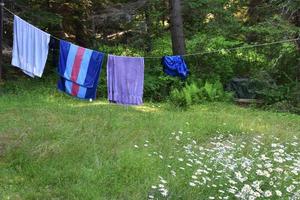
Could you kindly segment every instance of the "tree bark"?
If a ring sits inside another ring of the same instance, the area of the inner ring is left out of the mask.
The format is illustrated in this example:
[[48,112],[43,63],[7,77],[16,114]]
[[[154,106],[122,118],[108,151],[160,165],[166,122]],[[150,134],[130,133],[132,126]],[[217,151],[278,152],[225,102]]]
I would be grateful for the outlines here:
[[183,22],[182,13],[181,0],[170,0],[170,7],[171,19],[170,17],[171,23],[171,28],[172,44],[173,54],[176,55],[184,55],[185,53],[185,40],[183,28]]
[[152,25],[151,16],[150,18],[151,6],[149,2],[148,2],[146,6],[145,13],[146,29],[146,52],[151,52],[152,50],[152,27],[153,29]]
[[258,12],[257,7],[261,5],[263,2],[263,0],[250,0],[248,7],[248,12],[247,12],[249,19],[248,21],[250,24],[251,25],[258,23],[260,20],[260,16]]

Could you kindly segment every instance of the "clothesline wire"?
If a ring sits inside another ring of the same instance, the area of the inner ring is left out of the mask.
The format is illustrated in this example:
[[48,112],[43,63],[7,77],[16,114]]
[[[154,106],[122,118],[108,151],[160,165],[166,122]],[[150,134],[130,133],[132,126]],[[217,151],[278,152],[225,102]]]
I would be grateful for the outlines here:
[[[19,16],[7,8],[5,7],[3,7],[4,9],[5,10],[11,14],[14,15]],[[61,40],[61,39],[56,37],[51,34],[51,37],[55,38],[57,40]]]
[[[224,48],[217,50],[201,52],[196,53],[188,54],[181,55],[181,56],[186,57],[200,55],[204,55],[208,54],[219,53],[225,51],[232,51],[240,49],[245,49],[259,47],[264,46],[268,46],[272,45],[285,43],[297,41],[300,41],[300,34],[298,38],[283,40],[272,42],[259,44],[243,46],[239,47],[229,48]],[[142,57],[145,59],[160,59],[163,57],[161,56],[150,56],[146,57]],[[18,15],[16,14],[7,8],[5,7],[3,7],[4,9],[5,10],[9,12],[9,13],[13,15]],[[51,36],[57,40],[61,40],[61,39],[56,37],[52,35]]]
[[[245,49],[259,47],[264,46],[268,46],[276,44],[286,43],[296,41],[300,41],[300,36],[297,38],[284,40],[272,42],[259,44],[254,45],[250,45],[238,47],[230,48],[224,48],[219,50],[209,51],[201,52],[190,54],[185,54],[181,56],[186,57],[199,55],[203,55],[215,53],[219,53],[225,51],[232,51],[240,49]],[[144,58],[148,58],[152,59],[161,58],[161,55],[160,57],[156,56],[158,57],[146,57]]]

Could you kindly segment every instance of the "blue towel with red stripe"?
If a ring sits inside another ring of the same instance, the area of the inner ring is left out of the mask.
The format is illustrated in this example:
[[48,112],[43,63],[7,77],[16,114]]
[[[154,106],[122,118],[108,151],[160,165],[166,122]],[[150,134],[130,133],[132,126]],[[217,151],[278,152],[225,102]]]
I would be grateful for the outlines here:
[[96,95],[97,87],[101,70],[104,54],[99,52],[84,48],[62,40],[60,40],[60,51],[58,72],[60,76],[58,83],[58,89],[63,92],[65,92],[75,97],[82,99],[95,99]]

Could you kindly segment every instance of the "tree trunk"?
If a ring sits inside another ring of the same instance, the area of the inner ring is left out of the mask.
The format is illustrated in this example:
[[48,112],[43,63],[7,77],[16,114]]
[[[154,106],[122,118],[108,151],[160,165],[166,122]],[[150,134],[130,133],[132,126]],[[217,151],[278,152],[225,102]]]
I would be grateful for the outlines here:
[[[252,26],[253,25],[258,24],[260,20],[260,14],[257,8],[259,6],[263,3],[263,0],[250,0],[248,7],[247,16],[248,14],[248,24]],[[258,37],[257,33],[253,32],[251,32],[247,35],[247,39],[248,43],[254,42],[257,41]]]
[[181,5],[181,0],[170,0],[170,4],[171,20],[171,30],[172,42],[173,54],[176,55],[181,55],[185,54],[185,40],[183,28],[182,10]]
[[149,2],[148,2],[146,6],[145,13],[146,29],[146,52],[151,52],[152,50],[152,23],[150,15],[151,10],[151,6]]
[[263,2],[263,0],[250,0],[248,8],[248,12],[247,13],[249,18],[248,21],[250,24],[251,25],[258,23],[260,20],[260,14],[257,9],[257,7],[261,5]]
[[[298,9],[298,10],[294,12],[294,15],[292,19],[292,23],[294,23],[296,27],[300,27],[300,9]],[[299,52],[300,52],[300,40],[295,41],[297,42],[297,44]],[[295,36],[297,37],[295,38],[300,38],[300,34],[299,34]]]
[[[297,12],[296,10],[292,19],[292,23],[294,23],[296,27],[300,27],[300,9],[297,10]],[[298,80],[300,80],[300,62],[298,62]],[[300,40],[297,40],[296,42],[298,49],[299,53],[300,51]],[[300,38],[300,34],[298,33],[299,34],[294,37],[299,38]]]

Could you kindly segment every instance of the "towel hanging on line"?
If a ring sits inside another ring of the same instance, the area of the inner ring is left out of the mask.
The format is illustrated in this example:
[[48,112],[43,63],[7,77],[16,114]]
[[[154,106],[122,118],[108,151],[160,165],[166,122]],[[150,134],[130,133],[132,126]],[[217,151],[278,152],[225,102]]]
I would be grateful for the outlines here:
[[12,60],[11,64],[16,67],[22,69],[24,73],[32,77],[42,77],[43,72],[45,67],[48,55],[49,47],[48,45],[50,40],[50,34],[47,33],[37,28],[15,15],[14,16],[13,51],[12,56]]
[[58,82],[58,89],[71,95],[77,97],[81,99],[95,99],[96,95],[97,87],[102,65],[104,54],[99,52],[84,48],[70,43],[62,40],[60,42],[60,52],[58,72],[60,76],[60,80]]

